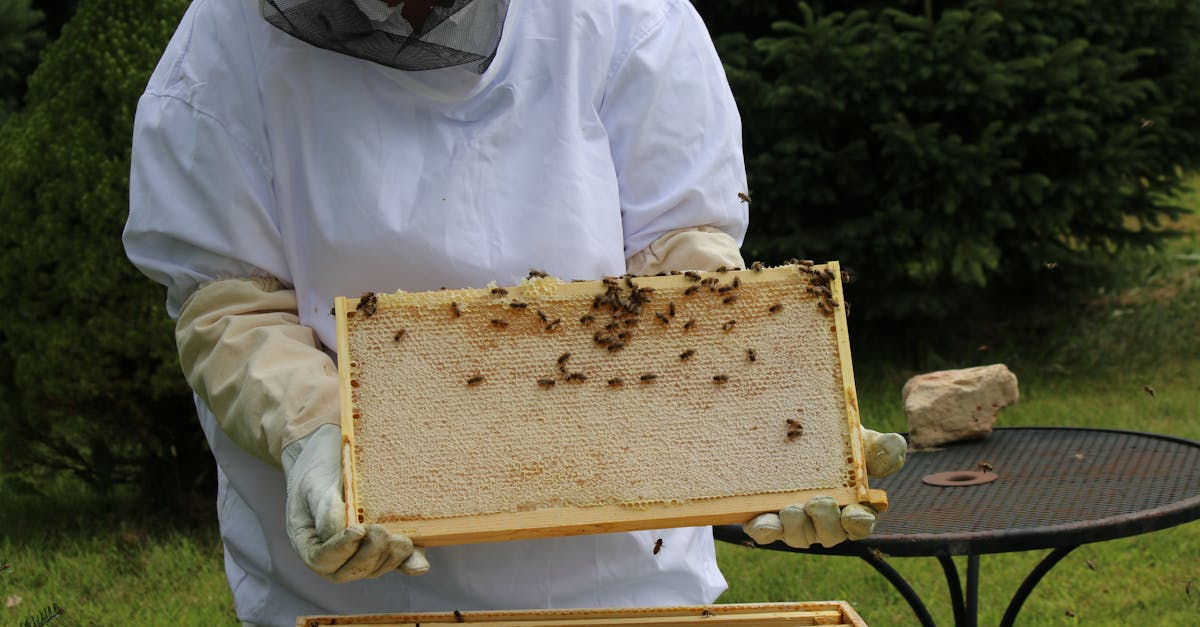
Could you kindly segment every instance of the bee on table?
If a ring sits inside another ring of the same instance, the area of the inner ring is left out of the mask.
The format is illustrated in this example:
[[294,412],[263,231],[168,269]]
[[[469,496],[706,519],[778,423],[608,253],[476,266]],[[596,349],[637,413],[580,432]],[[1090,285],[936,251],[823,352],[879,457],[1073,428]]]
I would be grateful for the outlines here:
[[491,294],[494,296],[505,296],[508,294],[508,290],[500,287],[496,287],[491,289]]
[[696,351],[693,349],[688,349],[680,354],[680,360],[686,360],[690,358],[695,355]]
[[652,554],[657,555],[661,550],[663,546],[663,540],[660,538],[656,540],[652,553]]

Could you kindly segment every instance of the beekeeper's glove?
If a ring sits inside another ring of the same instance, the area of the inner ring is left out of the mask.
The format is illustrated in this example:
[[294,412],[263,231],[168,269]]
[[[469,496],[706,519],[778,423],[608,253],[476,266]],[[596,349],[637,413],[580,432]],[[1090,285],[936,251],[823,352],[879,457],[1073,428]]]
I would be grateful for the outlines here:
[[[813,544],[831,547],[847,539],[858,540],[867,537],[873,531],[877,514],[870,506],[862,504],[851,504],[841,508],[832,497],[817,496],[802,505],[787,506],[778,512],[759,515],[744,525],[743,529],[757,544],[764,545],[780,540],[795,548],[806,548]],[[908,445],[901,435],[894,433],[883,434],[863,427],[862,434],[867,472],[870,477],[885,477],[899,470],[903,465]]]
[[396,568],[408,574],[420,574],[429,568],[422,551],[413,549],[411,541],[376,525],[347,527],[342,494],[341,443],[339,421],[338,376],[332,360],[321,348],[314,331],[298,321],[295,292],[270,277],[220,279],[202,285],[183,303],[175,329],[181,366],[189,383],[213,414],[222,431],[245,450],[276,466],[283,465],[286,481],[286,529],[297,552],[313,571],[338,582],[377,576]]
[[336,582],[342,582],[376,577],[398,569],[407,574],[422,574],[430,568],[422,549],[413,547],[411,540],[403,535],[391,533],[379,525],[347,525],[342,480],[342,440],[339,426],[327,424],[284,448],[281,459],[286,480],[286,518],[287,532],[293,546],[304,562],[315,572]]

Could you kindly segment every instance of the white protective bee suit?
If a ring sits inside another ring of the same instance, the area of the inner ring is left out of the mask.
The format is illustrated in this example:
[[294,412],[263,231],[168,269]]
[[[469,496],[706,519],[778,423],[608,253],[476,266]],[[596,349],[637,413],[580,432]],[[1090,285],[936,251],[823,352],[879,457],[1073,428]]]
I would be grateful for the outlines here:
[[[205,286],[234,284],[266,299],[238,319],[265,318],[285,327],[291,343],[270,362],[258,356],[253,325],[240,338],[221,337],[236,358],[214,366],[190,353],[189,329],[181,323],[181,361],[198,394],[197,409],[218,467],[218,510],[228,579],[241,620],[267,625],[291,625],[299,614],[702,604],[711,602],[724,588],[708,527],[429,548],[430,573],[416,578],[395,573],[337,585],[313,573],[297,555],[284,531],[284,478],[278,468],[281,449],[325,424],[337,424],[336,382],[328,352],[335,345],[332,298],[364,292],[514,284],[535,267],[568,281],[677,267],[703,269],[736,264],[747,219],[739,118],[722,69],[704,25],[687,0],[512,0],[496,54],[482,75],[455,67],[410,73],[308,45],[265,22],[255,0],[194,0],[139,101],[134,136],[130,215],[124,236],[127,254],[142,271],[168,288],[167,312],[176,317]],[[248,400],[233,375],[264,381],[262,393]],[[311,364],[313,379],[287,380],[272,373],[304,368]],[[657,537],[665,549],[652,554]]]

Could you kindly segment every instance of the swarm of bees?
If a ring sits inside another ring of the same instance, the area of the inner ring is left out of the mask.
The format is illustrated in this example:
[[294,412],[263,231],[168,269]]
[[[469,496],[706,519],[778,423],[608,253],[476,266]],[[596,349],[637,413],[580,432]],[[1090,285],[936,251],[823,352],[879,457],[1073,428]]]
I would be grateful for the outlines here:
[[[635,340],[642,314],[652,314],[660,333],[668,333],[673,319],[681,313],[681,305],[670,299],[653,310],[655,289],[639,283],[636,276],[628,275],[606,276],[601,279],[602,291],[593,297],[590,310],[578,316],[580,327],[593,327],[605,319],[602,328],[592,332],[592,342],[608,354],[620,352]],[[510,299],[510,289],[492,286],[488,291],[492,297],[506,300],[491,306],[495,316],[487,319],[493,329],[504,329],[520,321],[515,317],[526,311],[534,312],[546,333],[563,328],[562,319],[520,297]],[[830,287],[836,278],[847,284],[853,277],[848,270],[836,275],[828,268],[815,267],[814,261],[793,259],[789,261],[808,279],[804,291],[815,298],[817,307],[823,315],[830,316],[842,305]],[[741,270],[722,265],[707,277],[697,271],[671,272],[693,283],[682,290],[682,296],[694,296],[703,288],[716,295],[722,305],[734,307],[740,303],[737,292],[743,285],[742,275],[736,274],[726,283],[718,276]],[[573,354],[564,351],[555,362],[555,376],[536,375],[533,379],[541,389],[552,390],[560,382],[581,384],[588,380],[588,374],[577,369],[567,370],[567,363]],[[370,318],[378,311],[378,298],[375,293],[365,292],[359,300],[355,309]],[[789,419],[787,423],[787,441],[792,442],[804,433],[799,422]],[[457,300],[448,304],[452,320],[464,317],[464,308]],[[692,362],[697,354],[696,348],[686,348],[677,354],[679,362]],[[731,317],[719,325],[722,332],[732,332],[739,323],[738,318]],[[618,375],[603,378],[609,388],[622,387],[626,380]],[[639,383],[652,383],[660,377],[656,372],[645,372],[636,376]],[[477,373],[466,379],[467,386],[475,387],[485,383],[485,375]],[[745,364],[758,362],[759,352],[754,348],[745,348]],[[731,381],[728,373],[711,374],[711,383],[720,385]],[[686,333],[698,327],[697,318],[687,318],[679,327]],[[765,309],[767,314],[774,315],[784,311],[784,302],[775,302]],[[528,279],[547,278],[549,274],[537,269],[530,269]],[[765,268],[762,262],[756,261],[749,265],[749,271],[760,274]],[[393,339],[398,345],[407,332],[402,328],[394,331]],[[496,307],[511,313],[497,316]],[[1145,391],[1153,397],[1154,389],[1146,385]],[[682,310],[689,306],[690,301],[683,301]]]

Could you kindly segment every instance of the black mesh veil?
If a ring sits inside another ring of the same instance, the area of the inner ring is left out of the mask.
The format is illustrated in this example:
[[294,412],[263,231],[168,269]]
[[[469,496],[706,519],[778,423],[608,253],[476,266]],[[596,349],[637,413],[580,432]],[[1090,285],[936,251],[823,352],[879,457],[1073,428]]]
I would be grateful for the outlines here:
[[456,66],[480,74],[485,72],[496,54],[510,0],[437,0],[417,30],[401,15],[401,6],[390,7],[382,0],[261,0],[262,14],[268,22],[288,33],[315,46],[404,70],[426,70]]

